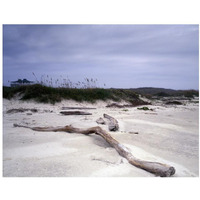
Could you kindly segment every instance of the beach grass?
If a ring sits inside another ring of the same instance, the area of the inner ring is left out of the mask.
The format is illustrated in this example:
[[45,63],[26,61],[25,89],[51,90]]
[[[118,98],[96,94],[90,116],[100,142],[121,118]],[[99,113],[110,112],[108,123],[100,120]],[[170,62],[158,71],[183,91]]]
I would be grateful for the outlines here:
[[[84,101],[94,103],[98,100],[104,100],[102,101],[111,100],[119,102],[123,100],[132,103],[136,101],[141,101],[139,95],[145,96],[147,98],[151,99],[152,96],[155,95],[159,98],[163,97],[167,97],[182,96],[191,99],[195,96],[199,96],[199,91],[195,90],[172,90],[156,88],[132,89],[101,88],[95,87],[88,87],[84,87],[79,88],[71,87],[62,86],[64,87],[54,87],[41,84],[36,84],[32,85],[25,85],[17,87],[9,87],[3,86],[3,98],[10,99],[16,96],[20,97],[21,100],[34,100],[38,102],[46,103],[50,103],[54,104],[61,101],[65,99],[68,100],[74,100],[80,102]],[[140,102],[137,103],[140,105]]]
[[104,100],[102,101],[108,100],[119,101],[121,100],[130,101],[134,99],[138,99],[140,97],[135,92],[129,89],[116,89],[94,88],[57,88],[46,86],[40,84],[37,84],[33,85],[16,87],[12,88],[13,87],[3,87],[3,98],[11,99],[12,98],[16,95],[21,96],[21,100],[30,100],[32,99],[38,102],[55,104],[55,103],[65,99],[70,100],[68,99],[74,100],[80,102],[84,101],[94,103],[98,100]]

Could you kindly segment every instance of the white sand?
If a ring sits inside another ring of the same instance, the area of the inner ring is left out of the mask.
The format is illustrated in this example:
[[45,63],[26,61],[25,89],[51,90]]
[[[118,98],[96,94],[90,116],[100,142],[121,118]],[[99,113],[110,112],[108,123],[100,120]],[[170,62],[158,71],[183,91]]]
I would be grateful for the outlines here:
[[[199,121],[198,104],[187,104],[184,106],[148,106],[155,111],[142,111],[135,108],[128,108],[128,112],[118,108],[106,108],[107,102],[99,102],[95,104],[83,103],[79,103],[72,101],[63,101],[54,105],[46,104],[40,104],[33,102],[24,102],[17,100],[4,100],[3,101],[3,176],[31,177],[40,176],[74,176],[78,177],[93,176],[102,176],[145,177],[154,175],[131,165],[123,158],[100,137],[96,135],[85,136],[80,134],[72,134],[61,132],[37,132],[29,129],[13,127],[13,123],[32,126],[63,126],[71,124],[76,127],[87,128],[97,125],[95,121],[100,117],[103,117],[103,113],[109,114],[114,117],[119,121],[120,130],[117,132],[110,132],[114,138],[130,149],[135,157],[146,160],[152,161],[156,161],[172,165],[176,168],[176,172],[175,177],[195,176],[199,176],[199,154],[198,150],[199,144]],[[96,110],[86,110],[93,115],[85,116],[64,116],[60,114],[62,106],[79,106],[96,107]],[[11,114],[7,114],[6,111],[13,108],[36,108],[40,111],[28,116],[28,112]],[[107,125],[101,125],[104,129],[108,130]],[[131,131],[140,133],[138,134],[130,134]]]

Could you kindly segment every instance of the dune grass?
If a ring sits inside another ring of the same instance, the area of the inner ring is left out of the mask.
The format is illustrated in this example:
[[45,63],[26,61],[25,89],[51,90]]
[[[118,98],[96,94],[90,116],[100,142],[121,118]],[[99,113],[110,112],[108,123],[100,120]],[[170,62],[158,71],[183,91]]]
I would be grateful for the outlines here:
[[34,84],[36,85],[22,86],[13,88],[11,87],[3,87],[3,97],[9,99],[13,98],[16,94],[21,95],[21,100],[30,100],[32,99],[38,102],[56,104],[54,103],[59,102],[64,99],[69,99],[81,102],[84,101],[94,103],[98,100],[111,100],[118,101],[123,100],[130,101],[134,99],[138,99],[138,95],[134,92],[132,90],[126,89],[115,89],[93,88],[55,88],[47,86],[44,86],[40,84]]

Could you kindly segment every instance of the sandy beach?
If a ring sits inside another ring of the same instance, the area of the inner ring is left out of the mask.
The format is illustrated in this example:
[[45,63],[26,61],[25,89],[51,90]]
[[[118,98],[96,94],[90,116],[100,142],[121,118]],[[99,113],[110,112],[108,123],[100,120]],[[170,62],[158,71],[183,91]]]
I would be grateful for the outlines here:
[[[12,126],[14,123],[33,127],[36,126],[59,126],[72,125],[79,128],[88,128],[93,126],[97,126],[96,120],[105,113],[115,117],[119,123],[119,131],[113,132],[109,132],[113,137],[125,146],[129,148],[135,157],[146,160],[159,162],[175,166],[176,172],[172,177],[194,177],[199,176],[199,104],[186,101],[185,105],[162,105],[162,103],[148,106],[151,110],[138,110],[137,107],[125,108],[107,108],[106,105],[112,102],[98,102],[94,104],[86,103],[80,103],[73,101],[63,101],[54,105],[37,103],[30,101],[22,101],[15,99],[9,100],[3,99],[3,176],[6,177],[155,177],[155,175],[133,166],[129,164],[127,160],[119,155],[109,144],[100,137],[96,135],[87,136],[80,134],[71,134],[63,132],[39,132],[24,128]],[[66,106],[81,107],[92,107],[97,109],[85,110],[93,115],[83,116],[67,116],[60,114],[61,108]],[[11,109],[37,109],[37,112],[25,111],[27,112],[6,113]],[[108,125],[99,125],[104,129],[108,131]]]

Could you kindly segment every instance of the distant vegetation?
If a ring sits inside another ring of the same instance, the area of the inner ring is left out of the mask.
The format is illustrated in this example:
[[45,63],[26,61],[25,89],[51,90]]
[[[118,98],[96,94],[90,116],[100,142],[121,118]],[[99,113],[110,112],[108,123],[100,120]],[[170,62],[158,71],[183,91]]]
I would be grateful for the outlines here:
[[148,98],[150,98],[154,96],[161,97],[165,97],[182,96],[190,98],[193,98],[195,96],[199,96],[199,91],[197,90],[175,90],[171,89],[157,88],[147,87],[143,87],[145,88],[139,88],[133,89],[131,90],[137,93],[147,97]]

